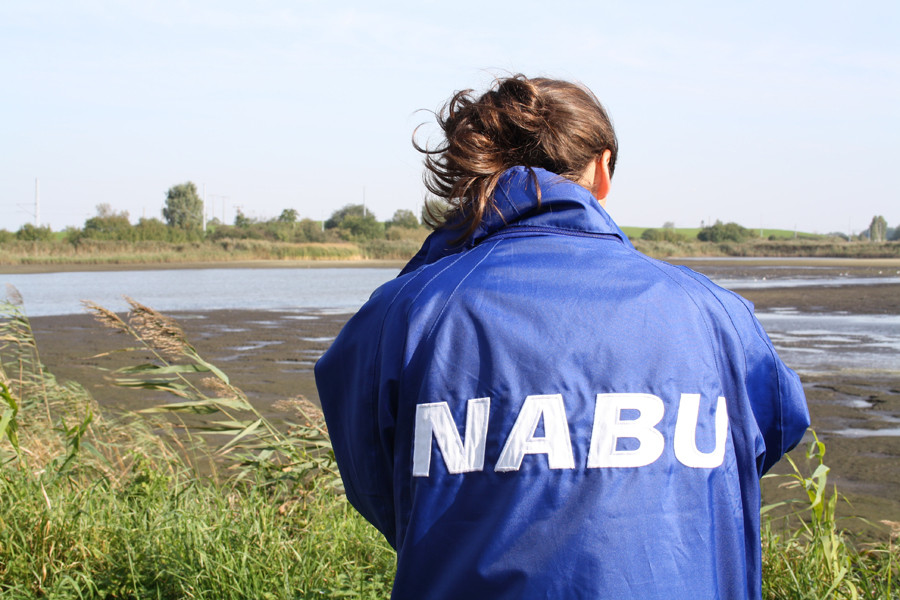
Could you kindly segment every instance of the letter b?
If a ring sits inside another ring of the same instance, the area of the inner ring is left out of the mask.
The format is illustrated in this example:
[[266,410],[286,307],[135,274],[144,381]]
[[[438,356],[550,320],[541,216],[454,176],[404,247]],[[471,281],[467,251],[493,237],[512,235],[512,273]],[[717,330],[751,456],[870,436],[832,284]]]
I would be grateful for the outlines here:
[[[665,411],[663,401],[655,395],[639,393],[609,393],[596,395],[595,410],[587,468],[627,467],[640,467],[653,463],[661,456],[665,444],[663,434],[655,427],[662,419]],[[633,438],[639,442],[639,448],[632,450],[617,450],[617,443],[620,438]],[[621,417],[622,410],[637,410],[640,414],[636,419],[624,420]]]

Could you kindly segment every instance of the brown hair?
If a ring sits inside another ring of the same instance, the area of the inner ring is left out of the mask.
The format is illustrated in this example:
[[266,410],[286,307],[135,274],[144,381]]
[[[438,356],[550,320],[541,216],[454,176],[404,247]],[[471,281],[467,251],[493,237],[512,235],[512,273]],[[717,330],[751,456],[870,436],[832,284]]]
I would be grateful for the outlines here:
[[[460,239],[470,235],[479,226],[488,210],[497,210],[493,202],[494,190],[503,172],[514,166],[545,169],[578,183],[590,162],[607,150],[611,152],[609,167],[611,175],[614,170],[618,147],[614,129],[604,108],[591,91],[584,87],[567,81],[539,78],[530,79],[521,74],[497,79],[489,90],[476,99],[471,89],[456,92],[435,117],[446,139],[434,149],[421,146],[413,139],[414,148],[426,155],[423,180],[428,191],[444,201],[445,207],[436,208],[435,203],[426,204],[426,215],[435,229],[450,221],[463,230]],[[541,193],[538,185],[537,196],[540,203]]]

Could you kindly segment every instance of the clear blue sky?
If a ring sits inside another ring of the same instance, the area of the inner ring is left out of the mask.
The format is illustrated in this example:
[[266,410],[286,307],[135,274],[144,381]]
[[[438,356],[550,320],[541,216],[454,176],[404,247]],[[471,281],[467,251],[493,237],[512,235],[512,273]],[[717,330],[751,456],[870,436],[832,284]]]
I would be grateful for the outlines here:
[[826,232],[864,229],[875,214],[883,214],[891,227],[900,223],[900,3],[886,0],[854,4],[828,1],[686,2],[571,2],[497,1],[326,2],[297,0],[179,2],[167,0],[140,2],[30,0],[0,4],[0,227],[12,230],[33,219],[35,177],[40,181],[40,221],[57,229],[83,223],[101,202],[129,212],[133,222],[142,216],[159,217],[168,187],[191,179],[206,191],[218,217],[233,221],[236,206],[252,217],[270,218],[291,207],[303,216],[321,220],[343,205],[363,201],[383,220],[400,207],[418,211],[422,201],[421,160],[410,144],[411,131],[435,109],[457,88],[484,88],[495,73],[520,72],[579,80],[604,101],[617,127],[622,151],[608,207],[620,225],[660,226],[667,221],[686,227],[717,219],[759,226]]

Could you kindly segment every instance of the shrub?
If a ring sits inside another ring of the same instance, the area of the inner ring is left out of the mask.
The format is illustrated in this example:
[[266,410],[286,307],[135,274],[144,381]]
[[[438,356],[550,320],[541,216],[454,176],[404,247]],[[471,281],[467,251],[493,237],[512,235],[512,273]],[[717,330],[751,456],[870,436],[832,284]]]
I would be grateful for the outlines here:
[[36,226],[30,223],[25,223],[15,234],[16,239],[22,241],[47,241],[51,240],[53,236],[51,228],[48,226]]
[[662,241],[675,243],[685,241],[685,237],[674,229],[668,228],[659,229],[651,228],[643,231],[640,238],[644,240],[658,242]]
[[725,242],[741,242],[745,240],[750,236],[750,232],[745,228],[734,222],[730,222],[722,225],[721,221],[716,221],[715,225],[705,227],[699,232],[697,237],[701,241],[707,241],[716,243]]

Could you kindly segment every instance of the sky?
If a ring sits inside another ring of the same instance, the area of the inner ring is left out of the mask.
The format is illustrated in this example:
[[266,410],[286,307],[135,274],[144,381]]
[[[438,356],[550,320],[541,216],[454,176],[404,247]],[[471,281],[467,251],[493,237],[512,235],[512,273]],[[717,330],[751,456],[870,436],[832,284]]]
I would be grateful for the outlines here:
[[878,214],[893,228],[900,222],[900,3],[890,0],[855,3],[804,0],[739,2],[507,1],[328,2],[307,0],[189,1],[32,0],[0,3],[0,227],[13,231],[36,218],[55,230],[82,225],[103,202],[132,218],[160,217],[168,188],[192,180],[205,198],[208,215],[232,223],[237,209],[252,218],[269,219],[292,207],[303,217],[321,220],[346,204],[363,203],[382,221],[401,208],[419,213],[424,197],[421,157],[410,144],[417,125],[419,141],[438,141],[433,114],[457,89],[485,90],[495,77],[518,72],[577,81],[591,88],[609,110],[619,138],[620,153],[607,209],[620,226],[695,227],[718,220],[759,227],[818,232],[859,232]]

